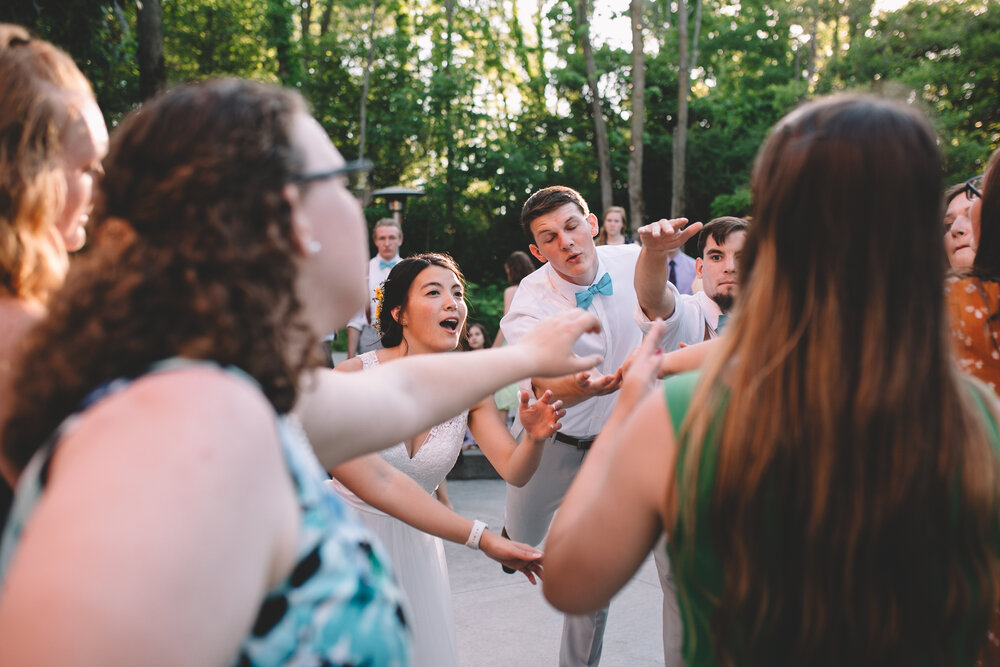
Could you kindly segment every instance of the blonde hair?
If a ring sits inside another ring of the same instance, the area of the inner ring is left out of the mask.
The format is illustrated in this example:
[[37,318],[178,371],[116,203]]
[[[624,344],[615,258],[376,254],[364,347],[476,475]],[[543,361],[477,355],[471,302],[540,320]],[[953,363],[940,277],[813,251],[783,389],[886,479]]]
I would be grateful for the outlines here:
[[68,266],[68,255],[55,225],[65,203],[65,182],[60,163],[64,130],[85,101],[95,99],[89,83],[67,54],[50,43],[33,38],[20,26],[0,23],[0,146],[0,255],[0,291],[16,298],[45,302],[51,292],[62,285]]

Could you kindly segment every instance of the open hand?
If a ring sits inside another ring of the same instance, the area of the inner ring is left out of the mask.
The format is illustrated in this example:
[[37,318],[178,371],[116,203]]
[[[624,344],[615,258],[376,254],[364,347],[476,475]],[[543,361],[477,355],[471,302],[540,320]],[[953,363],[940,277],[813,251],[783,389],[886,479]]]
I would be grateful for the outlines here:
[[529,393],[523,391],[519,391],[519,419],[529,437],[537,441],[544,440],[557,432],[561,425],[559,421],[566,413],[561,400],[553,400],[553,393],[547,389],[534,404],[529,405]]
[[594,368],[584,372],[577,373],[575,377],[577,385],[580,391],[590,396],[599,396],[609,394],[618,390],[622,384],[623,376],[623,369],[619,368],[614,374],[602,374]]
[[510,569],[521,571],[532,584],[537,584],[536,577],[540,580],[543,572],[542,561],[542,552],[526,544],[515,542],[485,530],[480,541],[480,549],[489,557]]
[[637,230],[643,247],[655,251],[672,251],[681,248],[688,239],[701,230],[703,224],[699,222],[688,224],[688,218],[664,219],[642,226]]
[[577,356],[573,351],[573,345],[582,334],[590,332],[595,333],[600,332],[600,323],[596,316],[584,310],[575,308],[541,320],[522,339],[516,346],[532,356],[535,362],[535,370],[530,374],[535,377],[557,377],[574,373],[592,368],[603,361],[600,355],[594,354],[583,357]]

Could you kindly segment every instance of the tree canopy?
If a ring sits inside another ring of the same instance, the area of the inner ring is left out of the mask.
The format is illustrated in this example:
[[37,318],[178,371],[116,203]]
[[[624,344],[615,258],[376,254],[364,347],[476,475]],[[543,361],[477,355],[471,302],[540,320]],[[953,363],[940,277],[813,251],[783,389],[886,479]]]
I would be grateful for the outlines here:
[[[162,5],[162,41],[167,84],[216,76],[242,76],[298,88],[347,160],[357,157],[364,137],[364,155],[375,162],[374,187],[397,185],[424,188],[425,196],[409,200],[405,213],[405,253],[431,250],[451,252],[474,283],[499,285],[506,255],[525,246],[518,220],[521,203],[538,187],[562,183],[578,189],[596,209],[603,206],[594,110],[600,110],[607,137],[612,202],[630,208],[629,165],[633,133],[633,63],[631,43],[609,43],[596,13],[584,22],[595,3],[579,0],[176,0]],[[689,81],[683,213],[693,220],[750,212],[749,177],[756,150],[775,121],[806,98],[839,90],[864,90],[893,95],[924,107],[939,130],[949,183],[978,174],[990,152],[1000,146],[1000,3],[983,0],[914,0],[894,11],[872,14],[873,0],[633,0],[631,10],[641,12],[644,78],[640,209],[649,219],[629,222],[635,226],[670,214],[678,113],[678,25],[687,25]],[[137,3],[121,0],[10,0],[0,8],[0,20],[21,23],[70,52],[89,77],[111,126],[141,102],[137,56]],[[370,222],[389,214],[385,203],[377,199],[365,208]],[[602,16],[628,16],[630,5],[622,0],[614,12],[606,2]],[[494,304],[479,315],[492,321]]]

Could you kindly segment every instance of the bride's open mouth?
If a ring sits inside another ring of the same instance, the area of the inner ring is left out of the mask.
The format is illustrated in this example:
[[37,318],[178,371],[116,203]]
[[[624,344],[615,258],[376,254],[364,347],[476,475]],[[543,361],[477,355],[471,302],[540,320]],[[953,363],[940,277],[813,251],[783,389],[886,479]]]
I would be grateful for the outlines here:
[[448,318],[440,322],[440,326],[451,332],[457,331],[458,326],[459,322],[458,318]]

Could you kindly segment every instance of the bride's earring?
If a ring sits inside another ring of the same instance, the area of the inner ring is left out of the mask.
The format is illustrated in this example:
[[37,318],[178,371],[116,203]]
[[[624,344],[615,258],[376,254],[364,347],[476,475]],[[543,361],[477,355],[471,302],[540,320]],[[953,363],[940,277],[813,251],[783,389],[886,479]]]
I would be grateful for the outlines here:
[[321,243],[317,240],[313,239],[307,243],[307,251],[313,255],[317,254],[321,251],[322,247]]

